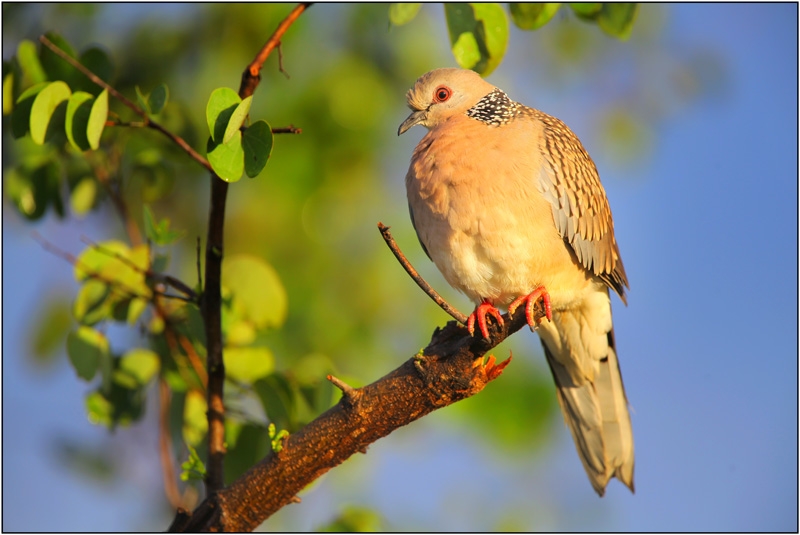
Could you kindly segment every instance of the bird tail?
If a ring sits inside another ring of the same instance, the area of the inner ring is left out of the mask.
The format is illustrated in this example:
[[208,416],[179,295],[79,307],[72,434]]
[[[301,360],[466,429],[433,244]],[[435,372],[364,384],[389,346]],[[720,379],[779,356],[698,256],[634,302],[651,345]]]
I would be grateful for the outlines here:
[[558,400],[564,417],[574,439],[579,455],[593,487],[599,495],[603,496],[607,484],[611,477],[616,477],[633,492],[634,452],[632,430],[625,393],[617,357],[612,329],[607,333],[608,347],[607,355],[599,360],[599,364],[595,369],[593,378],[578,382],[564,364],[565,360],[557,357],[542,337],[542,342],[547,360],[556,383]]

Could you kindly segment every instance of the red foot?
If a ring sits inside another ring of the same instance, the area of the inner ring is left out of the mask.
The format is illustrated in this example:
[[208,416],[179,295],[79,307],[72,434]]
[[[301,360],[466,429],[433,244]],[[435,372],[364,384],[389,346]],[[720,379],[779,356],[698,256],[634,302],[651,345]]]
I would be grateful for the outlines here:
[[533,331],[538,323],[534,318],[533,313],[533,307],[537,300],[542,299],[546,317],[550,322],[552,319],[552,314],[549,294],[542,285],[528,295],[517,298],[509,305],[508,309],[509,315],[513,315],[514,311],[524,302],[526,303],[525,309],[526,319],[529,326]]
[[486,299],[469,315],[467,323],[467,327],[470,334],[474,336],[474,327],[476,319],[477,318],[480,331],[484,338],[489,339],[488,327],[486,321],[486,313],[491,314],[496,320],[501,327],[504,323],[500,311],[487,300]]

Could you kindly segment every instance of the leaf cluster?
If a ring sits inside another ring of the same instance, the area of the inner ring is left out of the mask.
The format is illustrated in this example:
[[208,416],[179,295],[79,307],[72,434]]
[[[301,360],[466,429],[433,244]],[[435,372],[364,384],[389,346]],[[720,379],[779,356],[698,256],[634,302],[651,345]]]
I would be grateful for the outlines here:
[[[499,3],[445,3],[444,8],[452,52],[457,62],[462,68],[474,70],[483,76],[489,75],[502,61],[508,45],[510,29],[506,12]],[[577,17],[583,21],[595,23],[607,34],[626,41],[630,36],[637,11],[637,3],[569,3],[563,5],[568,6]],[[509,3],[508,10],[514,25],[523,30],[536,30],[548,23],[561,8],[562,3]],[[390,24],[397,26],[408,24],[416,17],[421,7],[422,3],[393,3],[389,9]]]

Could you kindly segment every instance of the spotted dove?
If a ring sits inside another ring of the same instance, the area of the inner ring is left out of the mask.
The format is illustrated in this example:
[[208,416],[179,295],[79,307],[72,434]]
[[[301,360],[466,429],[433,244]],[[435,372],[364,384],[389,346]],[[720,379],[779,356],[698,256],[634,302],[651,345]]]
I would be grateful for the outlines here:
[[[498,307],[507,307],[512,314],[524,303],[528,325],[537,329],[556,384],[558,401],[592,485],[601,497],[611,476],[619,479],[633,491],[634,452],[632,430],[615,347],[609,293],[612,288],[624,302],[627,279],[615,238],[611,211],[595,165],[575,134],[561,120],[511,100],[507,94],[468,69],[438,69],[421,76],[406,96],[412,112],[399,128],[398,136],[417,124],[429,129],[413,152],[406,183],[411,219],[423,248],[449,283],[478,304],[468,323],[471,333],[477,320],[481,335],[488,338],[487,314],[502,323]],[[533,304],[541,298],[549,317],[537,325],[532,314]]]

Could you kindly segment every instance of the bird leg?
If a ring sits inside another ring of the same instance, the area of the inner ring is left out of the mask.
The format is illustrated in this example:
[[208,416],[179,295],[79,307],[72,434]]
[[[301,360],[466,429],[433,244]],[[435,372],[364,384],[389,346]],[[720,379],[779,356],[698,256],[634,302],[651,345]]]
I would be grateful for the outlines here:
[[533,307],[537,300],[542,299],[545,315],[549,321],[552,321],[552,315],[550,297],[544,286],[540,286],[528,295],[519,297],[510,303],[508,307],[509,316],[513,316],[515,310],[524,302],[526,303],[525,310],[526,320],[531,330],[535,330],[536,326],[541,320],[537,321],[534,317],[533,312]]
[[469,316],[467,320],[467,327],[470,335],[474,335],[474,329],[476,318],[481,333],[485,339],[490,339],[486,320],[486,314],[491,314],[496,320],[501,327],[504,323],[501,313],[488,299],[484,299]]

